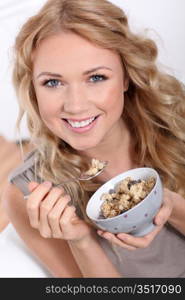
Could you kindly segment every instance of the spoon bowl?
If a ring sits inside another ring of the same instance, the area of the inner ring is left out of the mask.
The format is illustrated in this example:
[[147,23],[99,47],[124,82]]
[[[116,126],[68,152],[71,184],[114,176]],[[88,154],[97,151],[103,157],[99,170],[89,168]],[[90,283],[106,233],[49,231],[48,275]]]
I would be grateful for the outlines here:
[[103,163],[103,168],[102,168],[96,172],[97,173],[91,175],[87,174],[85,173],[87,172],[82,173],[79,177],[70,178],[69,180],[64,181],[56,186],[61,186],[61,185],[75,181],[87,181],[92,179],[97,176],[101,174],[107,166],[108,165],[108,161],[101,161],[102,165]]

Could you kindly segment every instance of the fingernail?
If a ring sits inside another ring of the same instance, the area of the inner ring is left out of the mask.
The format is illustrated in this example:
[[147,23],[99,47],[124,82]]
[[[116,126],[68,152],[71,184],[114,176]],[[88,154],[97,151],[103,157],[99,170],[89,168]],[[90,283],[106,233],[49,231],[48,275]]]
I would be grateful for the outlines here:
[[46,181],[42,184],[47,187],[51,187],[52,183],[48,181]]
[[163,219],[160,217],[156,219],[156,225],[158,225],[158,226],[162,224],[163,223]]
[[125,241],[127,240],[127,236],[126,236],[122,233],[118,234],[117,233],[117,237],[122,240]]

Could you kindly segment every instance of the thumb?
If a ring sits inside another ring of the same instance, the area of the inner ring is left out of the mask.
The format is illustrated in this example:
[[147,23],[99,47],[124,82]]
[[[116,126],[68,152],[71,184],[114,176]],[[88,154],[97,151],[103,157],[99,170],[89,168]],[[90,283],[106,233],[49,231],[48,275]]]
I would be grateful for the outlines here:
[[32,181],[28,184],[28,188],[30,192],[34,191],[39,184],[39,183]]

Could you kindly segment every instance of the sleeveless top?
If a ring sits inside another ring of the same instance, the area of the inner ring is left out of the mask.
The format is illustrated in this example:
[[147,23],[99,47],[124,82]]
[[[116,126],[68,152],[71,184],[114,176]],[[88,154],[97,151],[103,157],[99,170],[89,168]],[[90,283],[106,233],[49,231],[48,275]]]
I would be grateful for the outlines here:
[[[185,236],[180,233],[167,223],[148,247],[143,249],[139,248],[135,250],[127,250],[119,246],[112,244],[103,238],[98,236],[98,239],[101,246],[110,260],[120,273],[122,277],[133,278],[131,277],[140,278],[144,277],[147,278],[185,278]],[[34,163],[35,151],[31,151],[25,158],[24,162],[9,175],[9,182],[16,185],[21,190],[24,195],[28,194],[27,183],[33,180],[42,181],[36,177]]]

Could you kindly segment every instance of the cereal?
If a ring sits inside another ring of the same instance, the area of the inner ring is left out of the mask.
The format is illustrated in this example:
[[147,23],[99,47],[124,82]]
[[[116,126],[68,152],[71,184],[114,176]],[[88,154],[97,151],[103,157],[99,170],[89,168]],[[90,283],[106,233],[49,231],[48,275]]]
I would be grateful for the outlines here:
[[93,158],[91,162],[91,166],[89,170],[85,172],[85,174],[91,176],[96,175],[99,171],[103,169],[105,164],[103,163],[105,162],[102,162],[94,158]]
[[105,201],[102,203],[101,208],[101,215],[100,217],[106,218],[110,218],[116,216],[133,207],[146,197],[155,185],[155,179],[154,177],[150,177],[146,180],[132,180],[132,177],[128,177],[123,180],[116,186],[115,191],[113,191],[109,193],[105,193],[101,196],[101,200]]

